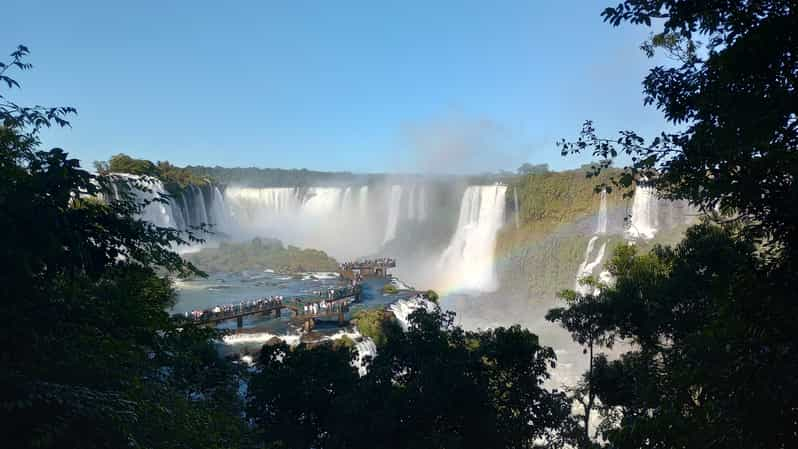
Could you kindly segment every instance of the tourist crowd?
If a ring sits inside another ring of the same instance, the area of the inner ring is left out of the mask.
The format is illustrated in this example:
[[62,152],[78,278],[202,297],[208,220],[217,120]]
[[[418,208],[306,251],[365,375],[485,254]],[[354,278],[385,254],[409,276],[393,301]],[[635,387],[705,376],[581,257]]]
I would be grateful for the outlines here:
[[349,271],[363,266],[386,267],[395,267],[395,259],[386,257],[384,258],[380,258],[360,260],[353,262],[345,262],[340,265],[341,269],[345,271]]
[[[314,291],[313,296],[304,298],[296,297],[287,299],[283,296],[279,295],[234,303],[217,305],[212,308],[204,310],[194,310],[183,314],[184,318],[202,321],[216,319],[229,315],[234,315],[273,309],[280,307],[286,302],[295,302],[298,312],[305,314],[315,314],[340,311],[342,307],[352,301],[339,301],[340,299],[355,296],[357,285],[350,286]],[[317,301],[320,297],[322,301]]]

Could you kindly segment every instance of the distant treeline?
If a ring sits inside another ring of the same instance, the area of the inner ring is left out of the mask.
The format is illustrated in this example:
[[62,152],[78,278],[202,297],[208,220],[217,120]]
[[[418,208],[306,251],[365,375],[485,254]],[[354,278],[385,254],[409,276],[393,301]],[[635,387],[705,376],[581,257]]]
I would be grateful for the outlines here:
[[289,187],[337,184],[366,183],[377,175],[369,175],[355,174],[348,172],[327,172],[302,169],[288,169],[245,167],[228,168],[218,166],[212,167],[188,165],[183,169],[197,177],[209,178],[220,184],[242,184],[253,187]]
[[[179,188],[183,188],[190,184],[201,185],[210,182],[221,185],[237,184],[253,187],[283,187],[370,184],[381,182],[392,177],[425,179],[429,181],[433,179],[437,181],[458,180],[471,184],[492,184],[498,182],[511,184],[528,175],[540,175],[558,173],[550,170],[548,164],[534,164],[525,163],[514,172],[504,170],[493,173],[484,173],[472,175],[441,175],[431,176],[416,174],[358,173],[344,171],[331,172],[304,169],[290,169],[247,167],[231,167],[191,165],[179,168],[167,161],[154,162],[144,159],[138,159],[121,153],[111,157],[109,161],[99,161],[94,163],[98,173],[117,172],[152,176],[161,179],[170,191]],[[574,171],[582,173],[589,170],[592,164],[587,164]]]

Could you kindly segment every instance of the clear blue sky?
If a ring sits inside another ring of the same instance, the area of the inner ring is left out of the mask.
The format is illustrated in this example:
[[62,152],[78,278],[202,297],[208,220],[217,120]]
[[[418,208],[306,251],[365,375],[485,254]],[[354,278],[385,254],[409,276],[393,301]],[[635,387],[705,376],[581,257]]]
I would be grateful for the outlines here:
[[521,162],[548,163],[557,169],[577,166],[589,158],[561,158],[554,144],[558,139],[574,137],[584,119],[593,118],[601,131],[612,135],[617,129],[635,129],[647,135],[665,126],[658,111],[643,107],[640,82],[651,63],[638,48],[649,31],[629,26],[615,29],[601,21],[600,10],[614,0],[524,1],[201,1],[72,1],[4,0],[0,41],[6,54],[21,42],[30,48],[35,69],[18,77],[24,86],[11,97],[23,104],[72,105],[80,110],[72,129],[47,131],[42,135],[45,146],[61,146],[86,164],[119,152],[179,164],[273,167],[363,171],[421,170],[467,172],[517,167]]

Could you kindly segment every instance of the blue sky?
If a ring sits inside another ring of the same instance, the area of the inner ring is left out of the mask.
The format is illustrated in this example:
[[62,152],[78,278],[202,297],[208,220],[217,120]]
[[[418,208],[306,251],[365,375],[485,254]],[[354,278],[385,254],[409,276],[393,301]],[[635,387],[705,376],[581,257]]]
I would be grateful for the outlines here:
[[610,1],[321,1],[72,1],[4,0],[0,52],[9,53],[19,43],[29,46],[34,70],[18,77],[24,88],[11,97],[23,104],[72,105],[80,110],[71,129],[46,131],[42,140],[47,147],[60,146],[87,164],[119,152],[179,164],[303,168],[365,172],[396,171],[471,172],[515,168],[523,162],[546,163],[557,169],[578,166],[590,157],[561,158],[554,143],[561,138],[573,138],[584,119],[593,119],[601,131],[612,136],[618,129],[633,129],[649,135],[665,126],[660,113],[642,105],[641,81],[651,63],[638,48],[649,31],[629,26],[614,28],[602,22],[599,13]]

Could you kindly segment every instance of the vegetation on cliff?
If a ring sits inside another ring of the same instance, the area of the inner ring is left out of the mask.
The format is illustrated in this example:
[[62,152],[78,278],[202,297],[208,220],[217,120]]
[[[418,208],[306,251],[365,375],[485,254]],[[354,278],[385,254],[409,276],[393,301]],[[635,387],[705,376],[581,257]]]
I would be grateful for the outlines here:
[[[597,182],[595,178],[586,178],[587,169],[558,172],[542,172],[517,176],[509,182],[507,196],[507,209],[516,214],[513,195],[517,195],[520,212],[516,228],[514,217],[509,219],[497,236],[496,251],[499,256],[499,271],[505,290],[516,290],[532,300],[549,297],[573,282],[579,263],[583,260],[590,234],[594,226],[592,222],[577,229],[577,223],[595,215],[599,208],[599,196],[595,190]],[[611,214],[627,215],[628,203],[619,191],[607,195],[608,208]],[[611,236],[608,244],[609,248],[621,242],[622,238]],[[598,179],[607,180],[615,171],[603,175]]]
[[183,170],[195,177],[211,179],[220,184],[241,184],[253,187],[287,187],[325,185],[350,183],[367,183],[371,177],[377,175],[363,175],[346,172],[326,172],[303,169],[289,169],[242,167],[226,168],[228,167],[186,166]]
[[111,157],[108,162],[95,161],[95,168],[99,174],[116,173],[124,173],[154,177],[162,181],[166,190],[170,193],[175,195],[181,192],[190,185],[199,186],[203,186],[209,183],[212,178],[204,176],[199,176],[190,170],[180,167],[175,166],[167,161],[159,161],[154,163],[148,160],[134,158],[125,154],[120,153]]
[[322,251],[311,249],[303,249],[290,245],[284,246],[282,242],[276,239],[255,238],[249,242],[237,243],[221,242],[217,248],[207,247],[195,253],[187,254],[184,258],[206,272],[239,272],[247,270],[260,270],[271,269],[281,273],[295,273],[315,271],[336,271],[339,263]]
[[385,343],[387,338],[385,330],[386,326],[390,326],[389,322],[395,320],[392,313],[382,309],[359,310],[352,318],[352,322],[357,328],[361,334],[372,339],[378,347]]

